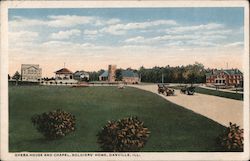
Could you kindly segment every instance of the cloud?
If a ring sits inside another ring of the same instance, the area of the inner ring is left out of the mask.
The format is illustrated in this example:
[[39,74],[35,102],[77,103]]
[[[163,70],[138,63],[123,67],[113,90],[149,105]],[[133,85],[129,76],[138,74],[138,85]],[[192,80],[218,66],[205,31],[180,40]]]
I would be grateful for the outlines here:
[[50,36],[50,38],[55,39],[61,40],[64,39],[68,39],[73,36],[79,36],[81,33],[81,31],[77,29],[71,29],[73,30],[61,31],[60,31],[56,33],[52,33]]
[[38,38],[39,34],[37,32],[25,31],[20,31],[18,32],[9,32],[9,37],[10,41],[16,42],[29,41],[33,41]]
[[160,30],[163,32],[153,32],[158,34],[157,35],[153,37],[147,37],[147,38],[140,36],[138,36],[130,38],[124,40],[124,43],[129,44],[135,43],[140,44],[154,45],[161,46],[159,45],[168,46],[174,46],[179,47],[188,46],[193,48],[202,47],[216,47],[223,42],[225,42],[229,36],[233,33],[233,30],[225,28],[226,27],[222,24],[214,23],[210,23],[206,24],[197,25],[189,26],[182,26],[178,23],[175,27],[169,26],[171,27],[164,31],[165,30]]
[[94,35],[98,34],[98,31],[96,30],[84,30],[84,34],[89,35]]
[[90,43],[84,43],[79,46],[86,48],[84,47],[95,47],[95,45]]
[[15,28],[21,28],[39,26],[45,26],[57,28],[67,27],[65,28],[73,27],[79,25],[90,24],[94,23],[97,19],[97,17],[87,16],[68,15],[51,15],[46,18],[48,19],[30,19],[18,16],[13,17],[14,19],[10,21],[9,22],[10,28],[14,29]]
[[[87,51],[101,50],[102,51],[108,49],[112,49],[112,47],[109,47],[95,44],[87,42],[83,43],[76,43],[65,41],[49,41],[42,43],[39,47],[39,49],[47,49],[45,50],[49,53],[53,51],[55,51],[55,48],[58,52],[73,53],[71,54],[81,53],[85,53]],[[37,50],[37,47],[36,49],[33,50]]]
[[190,32],[194,32],[207,30],[211,30],[220,29],[224,27],[224,25],[222,24],[214,23],[210,23],[208,24],[204,24],[192,26],[180,26],[168,29],[166,29],[166,33],[177,33],[181,34],[179,33]]
[[29,19],[18,16],[15,16],[14,19],[9,21],[9,28],[11,29],[22,28],[29,27],[38,26],[42,26],[47,25],[46,21],[41,20],[37,19]]
[[224,47],[240,47],[244,46],[244,43],[242,42],[235,42],[231,43],[224,45]]
[[137,37],[127,39],[123,42],[128,43],[138,43],[145,42],[145,38],[141,36],[137,36]]
[[8,33],[9,41],[9,47],[15,49],[23,49],[25,50],[29,48],[32,48],[36,42],[37,41],[39,40],[39,34],[37,32],[25,31],[20,31],[16,32],[10,32]]
[[144,29],[151,27],[162,25],[177,25],[177,22],[173,20],[154,20],[156,21],[139,22],[130,23],[122,24],[121,23],[119,24],[111,25],[100,30],[102,32],[104,32],[115,35],[121,35],[125,34],[127,30]]
[[68,28],[73,27],[79,25],[84,25],[86,24],[100,26],[109,25],[113,25],[118,23],[122,21],[121,20],[116,18],[107,19],[103,19],[99,17],[89,16],[68,15],[67,15],[50,15],[45,19],[32,19],[26,18],[19,16],[14,16],[12,17],[13,19],[9,21],[10,28],[14,29],[17,28],[21,28],[39,26],[46,26],[56,28]]
[[57,16],[51,15],[53,16],[48,16],[49,20],[48,22],[48,26],[55,27],[72,27],[77,25],[88,24],[95,21],[96,18],[95,17],[87,16],[68,15],[61,15]]
[[111,25],[116,24],[121,22],[121,20],[116,18],[111,18],[113,19],[108,19],[110,20],[106,21],[105,20],[106,24]]

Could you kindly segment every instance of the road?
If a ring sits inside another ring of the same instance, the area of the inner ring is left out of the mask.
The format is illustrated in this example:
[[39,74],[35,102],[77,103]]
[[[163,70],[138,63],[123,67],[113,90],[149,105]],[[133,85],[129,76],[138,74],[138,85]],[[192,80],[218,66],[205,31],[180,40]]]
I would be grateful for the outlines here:
[[175,96],[167,96],[160,94],[157,93],[157,89],[158,89],[157,85],[129,85],[136,88],[137,88],[155,93],[158,95],[171,102],[186,108],[213,120],[225,126],[229,126],[229,122],[235,123],[241,127],[242,129],[243,127],[243,101],[225,98],[214,96],[197,93],[194,94],[196,95],[191,96],[189,95],[181,94],[179,90],[175,90]]

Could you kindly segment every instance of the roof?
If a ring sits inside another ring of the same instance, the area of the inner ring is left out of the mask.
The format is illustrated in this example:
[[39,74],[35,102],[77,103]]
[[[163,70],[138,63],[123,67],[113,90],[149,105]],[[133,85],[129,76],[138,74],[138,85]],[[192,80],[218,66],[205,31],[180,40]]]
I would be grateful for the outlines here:
[[243,74],[239,69],[230,69],[228,70],[229,69],[223,71],[227,73],[230,75]]
[[243,73],[238,69],[227,69],[223,70],[224,69],[220,70],[214,70],[212,74],[212,71],[208,73],[206,73],[206,76],[216,75],[220,73],[220,72],[224,72],[229,75],[242,75]]
[[100,76],[101,77],[108,77],[108,71],[104,71]]
[[88,75],[90,74],[84,71],[77,71],[73,74],[76,75]]
[[63,68],[55,72],[57,74],[73,74],[70,70],[66,68]]
[[139,77],[138,74],[130,70],[123,70],[122,73],[122,77]]
[[39,69],[39,64],[21,64],[21,69],[27,69],[32,68]]
[[26,68],[27,69],[33,68],[38,69],[38,68],[34,66],[31,66]]

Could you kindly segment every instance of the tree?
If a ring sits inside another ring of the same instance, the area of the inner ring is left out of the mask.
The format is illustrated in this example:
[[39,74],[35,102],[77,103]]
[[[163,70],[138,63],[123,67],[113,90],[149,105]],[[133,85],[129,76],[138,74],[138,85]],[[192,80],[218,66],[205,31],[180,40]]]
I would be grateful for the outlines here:
[[12,78],[16,80],[16,85],[18,85],[18,81],[21,77],[21,76],[17,70],[16,72],[13,76]]
[[99,80],[99,76],[104,72],[106,71],[102,69],[100,70],[96,72],[97,71],[89,72],[88,71],[89,75],[89,81],[98,81]]
[[203,83],[205,80],[205,72],[204,65],[200,63],[196,62],[194,63],[196,64],[186,66],[183,73],[183,76],[187,84],[188,83]]
[[115,71],[116,81],[122,81],[122,77],[123,79],[122,74],[122,69],[118,69]]
[[8,75],[8,80],[12,79],[11,78],[9,74]]

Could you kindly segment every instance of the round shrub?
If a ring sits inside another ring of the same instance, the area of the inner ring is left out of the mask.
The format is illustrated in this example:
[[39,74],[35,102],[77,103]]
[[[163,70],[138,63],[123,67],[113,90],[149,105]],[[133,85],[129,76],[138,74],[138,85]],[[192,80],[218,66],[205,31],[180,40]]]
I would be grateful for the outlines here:
[[98,134],[98,144],[99,142],[101,148],[105,151],[120,152],[138,151],[142,148],[143,148],[147,141],[150,133],[148,129],[148,128],[145,127],[143,122],[141,121],[136,117],[128,117],[130,118],[126,118],[116,121],[109,121]]
[[243,129],[239,129],[241,128],[235,124],[232,124],[230,121],[230,126],[225,130],[223,134],[221,134],[218,138],[218,142],[223,149],[223,150],[228,151],[243,151],[243,140],[244,142],[243,131],[244,133]]
[[51,139],[55,139],[60,138],[75,130],[75,123],[76,121],[75,116],[70,113],[57,109],[57,110],[40,114],[41,115],[34,115],[31,119],[31,120],[33,124],[39,132],[43,134],[46,138]]

